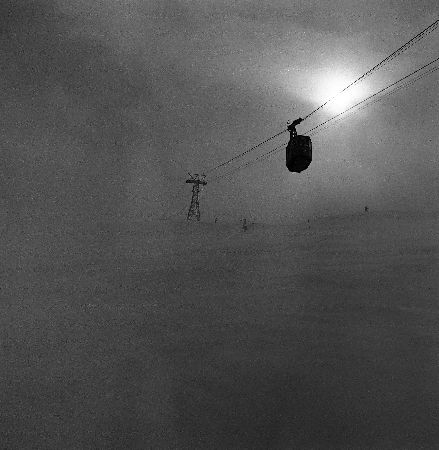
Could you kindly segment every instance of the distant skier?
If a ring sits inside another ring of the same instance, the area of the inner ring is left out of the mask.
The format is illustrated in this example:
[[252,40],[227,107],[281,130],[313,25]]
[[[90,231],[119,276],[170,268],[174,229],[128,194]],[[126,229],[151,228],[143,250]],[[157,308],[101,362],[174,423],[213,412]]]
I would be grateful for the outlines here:
[[365,213],[367,213],[369,209],[368,206],[364,206],[366,207],[364,209]]
[[218,219],[216,216],[215,221],[215,225],[217,223]]
[[247,226],[246,218],[243,219],[242,227],[244,232],[247,231],[248,227]]

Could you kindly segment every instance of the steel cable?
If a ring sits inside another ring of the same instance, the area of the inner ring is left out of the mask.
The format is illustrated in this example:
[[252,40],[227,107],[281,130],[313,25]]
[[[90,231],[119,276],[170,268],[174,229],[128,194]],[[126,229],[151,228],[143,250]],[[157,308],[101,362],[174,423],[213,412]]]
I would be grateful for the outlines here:
[[336,94],[303,118],[304,121],[331,101],[351,87],[363,80],[369,76],[375,71],[383,66],[398,56],[419,41],[429,34],[437,28],[439,24],[439,19],[438,19],[403,45],[396,50],[384,59],[351,83],[338,93]]
[[[307,135],[314,135],[328,128],[358,112],[382,100],[389,95],[394,93],[413,84],[420,79],[438,70],[439,70],[439,67],[434,67],[401,85],[395,86],[402,81],[407,79],[411,76],[439,60],[437,57],[436,59],[409,74],[388,86],[373,94],[355,105],[336,115],[304,133]],[[267,158],[287,145],[287,141],[269,151],[246,163],[237,167],[232,170],[209,181],[209,183],[214,182],[232,175],[239,171],[244,169],[249,166]],[[372,101],[368,101],[370,100],[378,95],[391,88],[391,86],[395,88]],[[340,118],[332,123],[328,123],[338,118]],[[348,111],[352,112],[344,116]],[[359,108],[356,108],[361,105],[364,105]],[[326,125],[325,127],[320,129],[320,128]]]
[[[439,25],[439,19],[438,19],[408,41],[377,64],[355,80],[338,93],[307,115],[302,119],[304,120],[308,118],[338,96],[348,89],[366,78],[374,72],[398,56],[419,41],[435,30]],[[239,158],[258,148],[271,140],[288,131],[286,128],[254,146],[222,163],[203,172],[206,174],[218,170],[218,169],[227,165]]]

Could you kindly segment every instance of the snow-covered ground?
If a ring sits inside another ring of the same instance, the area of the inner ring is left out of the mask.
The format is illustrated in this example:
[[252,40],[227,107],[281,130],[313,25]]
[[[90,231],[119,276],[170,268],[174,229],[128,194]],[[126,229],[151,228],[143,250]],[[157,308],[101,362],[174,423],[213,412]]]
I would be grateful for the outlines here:
[[438,216],[428,215],[371,213],[353,216],[314,219],[299,225],[252,225],[245,234],[237,225],[196,223],[96,224],[94,228],[41,226],[4,227],[2,234],[1,376],[1,448],[104,449],[332,449],[410,449],[439,447],[439,265]]

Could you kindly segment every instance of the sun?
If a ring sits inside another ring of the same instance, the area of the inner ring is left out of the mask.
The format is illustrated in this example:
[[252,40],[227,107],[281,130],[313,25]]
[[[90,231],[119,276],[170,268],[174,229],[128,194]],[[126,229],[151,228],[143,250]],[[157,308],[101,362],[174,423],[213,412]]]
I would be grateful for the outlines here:
[[352,86],[342,92],[355,78],[344,75],[331,73],[331,74],[321,74],[316,81],[316,88],[314,97],[316,102],[322,104],[333,97],[324,108],[331,114],[339,114],[360,101],[366,97],[366,89],[360,83]]

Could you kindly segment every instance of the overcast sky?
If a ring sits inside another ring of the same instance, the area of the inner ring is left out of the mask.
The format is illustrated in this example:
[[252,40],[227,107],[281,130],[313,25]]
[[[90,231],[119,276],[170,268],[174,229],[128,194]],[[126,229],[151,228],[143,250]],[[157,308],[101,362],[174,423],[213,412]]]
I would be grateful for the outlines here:
[[[202,173],[285,128],[287,121],[305,115],[324,102],[334,86],[352,81],[438,18],[437,0],[409,2],[405,0],[375,1],[310,0],[306,1],[154,0],[2,0],[0,4],[2,136],[2,205],[7,214],[74,217],[92,219],[122,217],[133,218],[155,217],[190,206],[191,186],[185,183],[188,171]],[[367,204],[372,209],[437,209],[438,177],[438,71],[313,137],[314,161],[306,172],[292,175],[285,167],[284,151],[229,178],[208,184],[201,199],[203,219],[211,220],[216,216],[232,221],[244,216],[258,220],[285,220],[359,211]],[[439,56],[439,30],[435,31],[367,80],[352,94],[361,99]],[[336,107],[327,107],[312,116],[297,129],[303,133],[335,114]],[[248,156],[255,157],[286,141],[287,134]],[[217,170],[212,177],[226,172]]]

